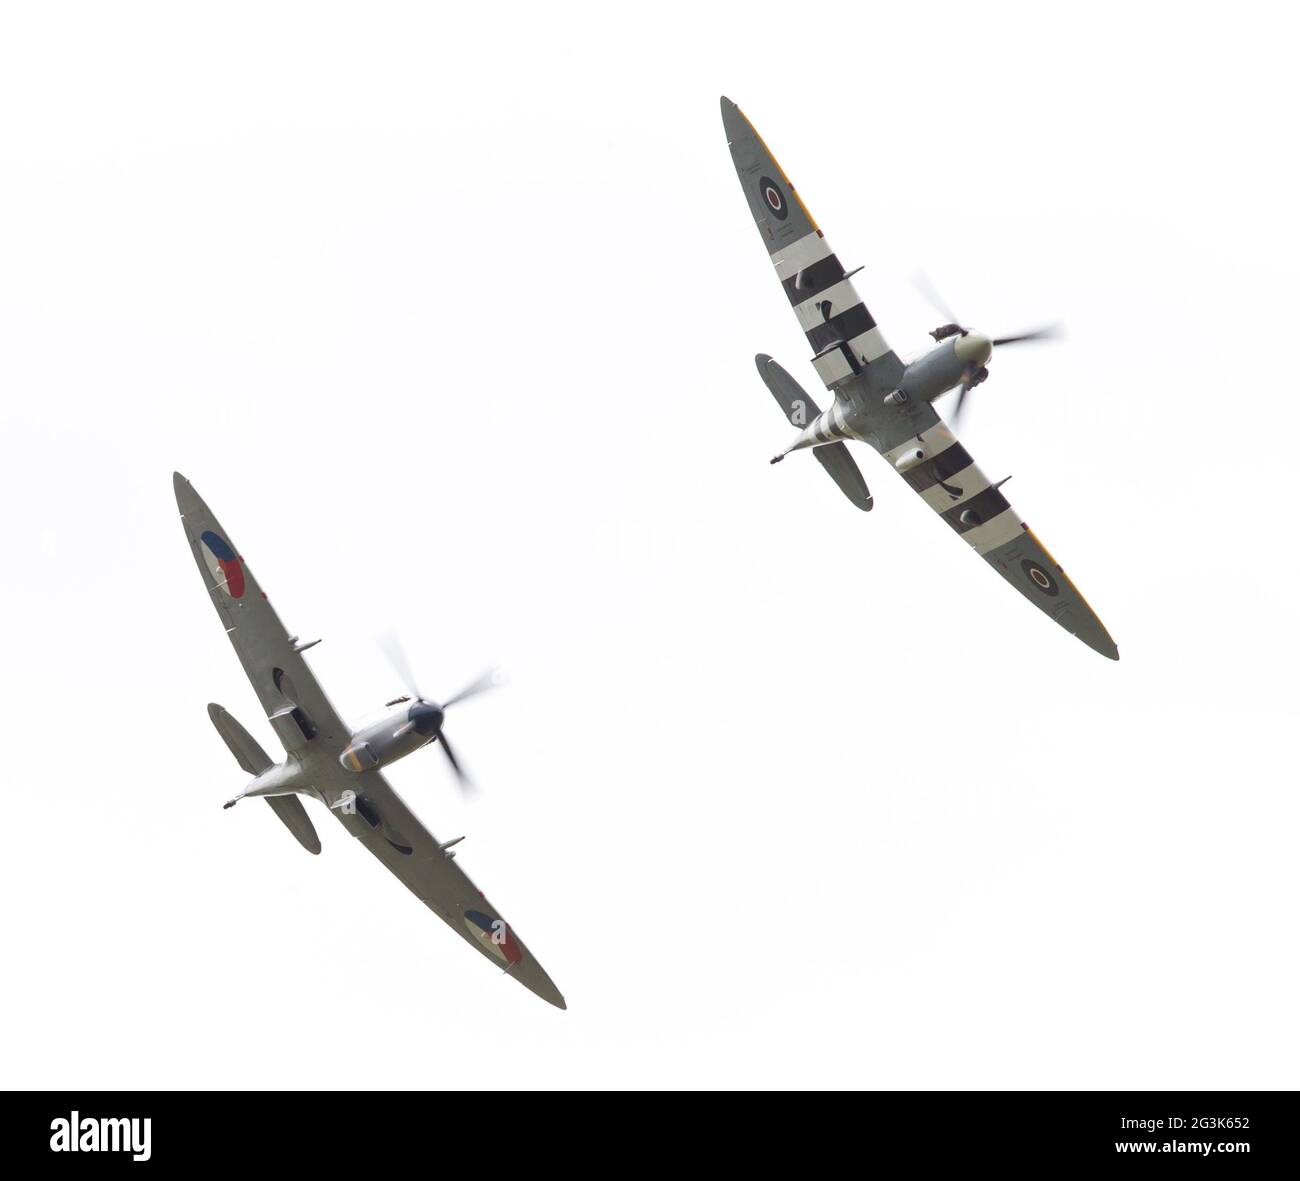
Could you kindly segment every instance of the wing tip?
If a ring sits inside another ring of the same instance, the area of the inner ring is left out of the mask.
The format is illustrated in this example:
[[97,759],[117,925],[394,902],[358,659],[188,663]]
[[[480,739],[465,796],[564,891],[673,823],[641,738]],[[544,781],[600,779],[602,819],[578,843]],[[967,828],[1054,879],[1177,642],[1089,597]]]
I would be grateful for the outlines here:
[[1098,626],[1094,629],[1089,628],[1073,633],[1088,647],[1109,660],[1118,662],[1120,658],[1118,648],[1106,629],[1096,617],[1094,612],[1093,617]]
[[173,471],[173,491],[182,516],[196,508],[201,502],[190,481],[179,471]]
[[534,961],[541,979],[519,979],[521,983],[535,995],[549,1004],[561,1010],[567,1010],[567,1003],[564,997],[544,970]]
[[744,130],[748,123],[746,116],[734,102],[724,95],[720,99],[721,117],[729,146],[734,144],[736,139]]

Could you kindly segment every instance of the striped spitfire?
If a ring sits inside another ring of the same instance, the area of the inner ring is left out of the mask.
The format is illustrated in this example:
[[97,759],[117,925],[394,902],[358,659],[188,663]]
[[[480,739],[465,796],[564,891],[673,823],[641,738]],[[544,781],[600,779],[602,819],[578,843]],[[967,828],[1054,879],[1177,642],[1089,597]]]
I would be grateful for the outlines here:
[[994,340],[952,323],[934,332],[937,347],[905,365],[892,350],[851,282],[856,271],[847,273],[784,172],[748,120],[732,102],[722,98],[722,117],[737,175],[781,286],[811,349],[813,366],[833,397],[832,405],[822,412],[796,381],[765,353],[756,358],[760,375],[799,434],[772,462],[794,451],[810,448],[849,500],[864,511],[874,502],[845,442],[854,439],[871,445],[955,532],[1021,593],[1064,628],[1107,658],[1118,659],[1118,650],[1100,620],[993,482],[983,473],[930,404],[950,389],[965,391],[988,374],[983,368],[996,345],[1043,338],[1044,331]]

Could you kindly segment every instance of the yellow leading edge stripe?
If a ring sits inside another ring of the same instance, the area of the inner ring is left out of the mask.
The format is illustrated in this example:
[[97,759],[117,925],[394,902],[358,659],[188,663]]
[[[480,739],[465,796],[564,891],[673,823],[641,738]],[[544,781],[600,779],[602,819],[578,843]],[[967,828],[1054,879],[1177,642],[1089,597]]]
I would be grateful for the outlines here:
[[1101,627],[1104,633],[1109,635],[1097,614],[1059,563],[1030,527],[1026,524],[1024,530],[1040,547],[1061,576],[1074,592],[1078,599],[1091,614]]
[[737,106],[737,110],[746,123],[757,140],[769,156],[785,184],[796,201],[814,230],[820,236],[824,236],[818,224],[802,199],[797,189],[792,183],[777,159],[760,134],[742,110]]

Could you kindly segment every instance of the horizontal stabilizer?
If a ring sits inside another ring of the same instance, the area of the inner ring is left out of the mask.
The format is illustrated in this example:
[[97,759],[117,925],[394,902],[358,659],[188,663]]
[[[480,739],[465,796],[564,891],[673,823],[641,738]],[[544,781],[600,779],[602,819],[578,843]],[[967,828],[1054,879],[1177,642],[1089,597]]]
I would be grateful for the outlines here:
[[[260,746],[236,719],[215,702],[208,705],[209,717],[242,769],[251,776],[257,776],[273,766],[273,762]],[[293,795],[265,797],[268,804],[304,848],[315,855],[321,852],[321,842],[300,799]]]
[[301,800],[295,795],[265,797],[267,803],[304,848],[312,854],[320,854],[322,846],[319,837]]
[[807,394],[793,377],[771,357],[765,354],[757,354],[755,361],[760,375],[793,427],[803,429],[821,413],[817,403]]
[[[821,413],[816,403],[787,371],[768,355],[758,354],[755,359],[759,374],[792,425],[800,429],[807,426]],[[863,475],[843,442],[814,447],[813,453],[819,462],[851,502],[862,511],[871,511],[873,500]]]
[[257,776],[273,765],[273,761],[238,721],[218,704],[211,702],[208,706],[208,714],[218,732],[242,769],[251,776]]
[[863,476],[845,444],[841,442],[814,449],[813,454],[847,497],[856,507],[864,511],[870,511],[873,506],[873,499]]

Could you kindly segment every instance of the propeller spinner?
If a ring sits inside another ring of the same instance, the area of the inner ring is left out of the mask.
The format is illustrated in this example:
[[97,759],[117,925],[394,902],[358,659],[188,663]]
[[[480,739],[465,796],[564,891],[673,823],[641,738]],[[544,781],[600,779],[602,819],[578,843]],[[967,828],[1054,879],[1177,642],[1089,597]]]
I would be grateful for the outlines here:
[[959,419],[966,397],[970,390],[989,378],[987,364],[996,348],[1012,344],[1057,338],[1062,334],[1059,325],[1051,325],[1014,335],[992,338],[982,333],[975,332],[958,321],[926,276],[919,274],[914,278],[918,290],[947,321],[929,333],[937,343],[955,336],[959,338],[954,346],[958,358],[965,363],[950,419],[954,424]]
[[496,670],[487,672],[440,704],[425,696],[419,691],[404,650],[395,636],[390,634],[381,638],[380,645],[407,691],[407,696],[395,698],[393,704],[408,700],[413,701],[406,724],[420,734],[428,736],[430,742],[438,742],[453,771],[460,789],[467,794],[475,790],[474,785],[462,767],[443,729],[446,711],[453,705],[463,702],[495,686],[498,680]]

